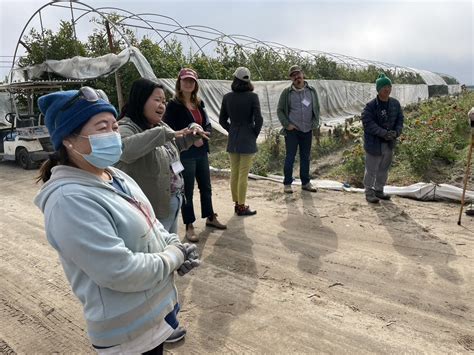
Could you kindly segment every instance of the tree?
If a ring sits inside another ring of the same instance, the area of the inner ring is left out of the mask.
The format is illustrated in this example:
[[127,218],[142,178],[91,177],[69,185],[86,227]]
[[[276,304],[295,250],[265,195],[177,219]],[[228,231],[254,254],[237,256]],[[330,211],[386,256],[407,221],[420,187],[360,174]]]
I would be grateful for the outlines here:
[[186,61],[183,51],[181,43],[174,39],[168,40],[164,46],[160,46],[156,43],[152,42],[148,37],[144,37],[137,46],[142,53],[148,60],[156,76],[160,78],[171,78],[176,77],[178,72]]
[[48,59],[58,60],[79,55],[84,57],[86,54],[86,46],[78,40],[74,39],[74,30],[71,22],[61,21],[59,31],[55,34],[49,29],[45,30],[42,34],[33,27],[28,35],[22,39],[26,46],[28,52],[27,56],[21,58],[18,64],[22,67],[41,63]]

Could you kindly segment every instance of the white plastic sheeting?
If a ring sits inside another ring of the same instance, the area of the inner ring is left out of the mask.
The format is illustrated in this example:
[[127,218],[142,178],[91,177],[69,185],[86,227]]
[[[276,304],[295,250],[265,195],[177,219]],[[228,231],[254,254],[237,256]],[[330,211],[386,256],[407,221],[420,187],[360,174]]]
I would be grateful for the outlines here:
[[[338,124],[355,115],[360,115],[366,103],[376,96],[375,84],[354,82],[337,80],[309,80],[309,83],[315,87],[318,93],[320,103],[321,111],[322,124],[331,125]],[[408,104],[415,103],[428,98],[428,89],[426,85],[393,84],[391,96],[397,98],[403,107]]]
[[[343,123],[345,119],[359,115],[367,102],[376,96],[375,84],[335,80],[308,80],[309,84],[315,87],[319,97],[321,113],[321,123],[325,125],[333,125]],[[263,132],[272,129],[277,129],[281,127],[277,116],[277,108],[279,97],[282,91],[292,83],[288,81],[259,81],[253,83],[255,88],[254,92],[258,94],[260,100],[262,115],[264,119]],[[218,124],[218,118],[223,95],[231,90],[231,81],[199,79],[200,95],[205,101],[207,111],[214,127],[224,133],[222,128]],[[393,84],[392,96],[398,99],[403,106],[411,103],[415,103],[428,98],[428,85]],[[169,92],[174,92],[176,79],[157,79]]]
[[[422,182],[405,187],[386,186],[384,190],[388,194],[414,198],[418,200],[430,201],[443,200],[461,201],[462,189],[448,184],[420,183]],[[466,203],[474,201],[474,191],[466,191],[465,198]]]
[[[444,200],[461,202],[462,189],[448,184],[425,183],[421,182],[404,187],[390,186],[385,186],[384,193],[391,195],[395,195],[423,201],[440,201]],[[331,180],[322,180],[312,179],[311,183],[318,188],[322,189],[360,193],[364,193],[364,189],[360,188],[355,188],[339,182]],[[266,177],[253,174],[249,174],[249,178],[257,180],[268,180],[283,184],[283,177],[278,175],[270,175]],[[467,190],[465,193],[465,203],[474,202],[474,191]],[[219,169],[211,168],[212,172],[223,173],[230,173],[230,169]],[[301,181],[295,178],[294,185],[301,185]]]
[[461,93],[461,85],[457,84],[453,85],[448,85],[448,91],[449,95],[457,94]]
[[447,84],[443,78],[439,75],[435,73],[429,71],[411,68],[409,69],[412,69],[419,74],[427,85],[447,85]]
[[41,78],[43,74],[50,72],[58,74],[65,78],[74,79],[91,79],[112,74],[129,61],[131,61],[136,67],[141,76],[154,80],[156,80],[156,76],[148,62],[138,49],[132,46],[123,50],[118,54],[109,54],[95,58],[90,58],[78,56],[69,59],[59,60],[49,60],[37,65],[21,68],[13,69],[11,73],[10,82],[23,82]]

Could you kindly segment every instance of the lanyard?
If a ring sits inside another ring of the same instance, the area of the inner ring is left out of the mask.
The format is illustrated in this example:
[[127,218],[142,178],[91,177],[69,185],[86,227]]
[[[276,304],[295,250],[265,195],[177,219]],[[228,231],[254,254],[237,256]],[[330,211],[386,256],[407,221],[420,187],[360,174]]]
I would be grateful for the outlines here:
[[[156,220],[156,219],[157,218],[153,219],[150,211],[147,205],[135,198],[124,192],[122,192],[118,190],[114,187],[110,185],[109,186],[113,188],[114,192],[116,193],[137,209],[145,218],[147,223],[150,228],[147,232],[152,228]],[[123,187],[125,192],[125,186],[122,185],[122,186]]]

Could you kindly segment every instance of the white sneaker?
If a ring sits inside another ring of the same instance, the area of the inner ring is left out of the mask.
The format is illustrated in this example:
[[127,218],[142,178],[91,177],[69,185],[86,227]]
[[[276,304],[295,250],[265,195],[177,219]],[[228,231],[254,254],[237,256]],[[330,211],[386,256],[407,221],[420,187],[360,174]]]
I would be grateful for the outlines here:
[[284,185],[284,192],[287,193],[293,193],[292,186],[290,185]]

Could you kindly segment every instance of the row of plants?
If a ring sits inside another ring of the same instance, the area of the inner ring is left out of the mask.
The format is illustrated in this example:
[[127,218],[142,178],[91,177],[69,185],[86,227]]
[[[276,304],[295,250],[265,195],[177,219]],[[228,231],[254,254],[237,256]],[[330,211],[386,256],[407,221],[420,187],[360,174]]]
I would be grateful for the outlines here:
[[[457,96],[434,98],[424,102],[406,107],[404,111],[405,117],[403,132],[396,147],[389,182],[395,184],[407,184],[422,181],[449,182],[458,183],[467,157],[466,151],[469,146],[471,136],[467,113],[474,103],[474,92],[467,92]],[[332,174],[349,182],[354,185],[361,186],[364,170],[363,131],[361,127],[352,130],[355,145],[345,151],[342,165],[334,170]]]

